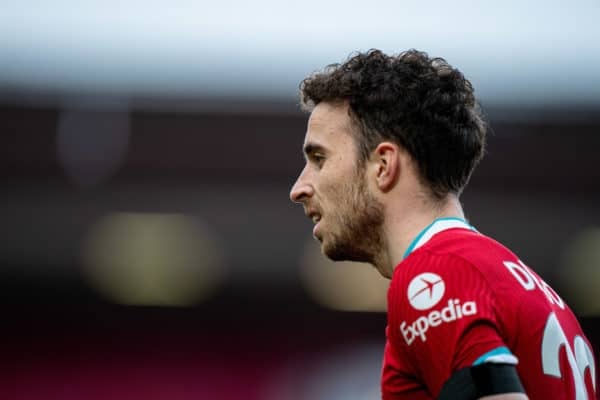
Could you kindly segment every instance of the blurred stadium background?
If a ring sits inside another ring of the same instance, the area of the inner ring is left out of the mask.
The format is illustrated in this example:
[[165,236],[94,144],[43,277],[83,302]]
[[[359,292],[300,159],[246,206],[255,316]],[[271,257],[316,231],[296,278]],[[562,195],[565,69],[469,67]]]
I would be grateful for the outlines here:
[[600,78],[600,3],[591,0],[470,3],[373,2],[357,8],[343,1],[286,3],[270,1],[205,3],[201,2],[93,1],[82,3],[70,0],[3,2],[0,8],[0,177],[0,290],[2,301],[0,397],[8,399],[347,399],[377,399],[384,338],[386,283],[369,267],[348,263],[335,265],[324,260],[310,237],[311,224],[288,199],[288,192],[303,163],[301,152],[306,116],[298,112],[296,94],[299,81],[310,72],[346,58],[352,51],[379,48],[391,53],[414,47],[447,59],[471,79],[493,126],[487,155],[463,197],[469,219],[479,229],[511,247],[573,305],[597,351],[600,340]]

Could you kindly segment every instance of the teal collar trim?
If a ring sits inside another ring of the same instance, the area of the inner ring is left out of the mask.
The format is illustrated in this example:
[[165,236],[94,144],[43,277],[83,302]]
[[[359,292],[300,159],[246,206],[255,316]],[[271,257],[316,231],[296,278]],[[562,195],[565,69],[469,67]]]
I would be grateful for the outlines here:
[[455,217],[447,217],[445,218],[439,218],[435,220],[419,233],[411,243],[404,254],[403,259],[405,259],[412,252],[426,243],[436,234],[445,230],[456,228],[462,228],[477,231],[474,227],[470,225],[463,219]]

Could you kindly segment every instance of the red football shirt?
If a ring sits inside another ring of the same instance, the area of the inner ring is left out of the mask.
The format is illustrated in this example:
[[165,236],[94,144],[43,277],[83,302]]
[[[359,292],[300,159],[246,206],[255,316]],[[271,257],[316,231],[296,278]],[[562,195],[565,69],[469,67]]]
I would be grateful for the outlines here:
[[417,237],[394,272],[388,294],[388,325],[382,377],[383,400],[410,399],[435,399],[446,381],[458,370],[483,363],[507,363],[516,365],[519,376],[527,394],[531,400],[564,399],[588,400],[595,398],[595,365],[591,347],[573,313],[555,291],[504,246],[479,233],[462,220],[454,218],[437,219]]

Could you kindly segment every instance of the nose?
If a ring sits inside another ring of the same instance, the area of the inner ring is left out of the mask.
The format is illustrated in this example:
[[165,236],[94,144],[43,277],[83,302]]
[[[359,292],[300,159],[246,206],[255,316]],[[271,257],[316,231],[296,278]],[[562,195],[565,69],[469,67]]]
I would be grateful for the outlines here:
[[307,198],[311,197],[314,193],[314,190],[312,186],[307,180],[305,175],[305,168],[299,176],[291,189],[290,194],[290,199],[292,202],[301,203]]

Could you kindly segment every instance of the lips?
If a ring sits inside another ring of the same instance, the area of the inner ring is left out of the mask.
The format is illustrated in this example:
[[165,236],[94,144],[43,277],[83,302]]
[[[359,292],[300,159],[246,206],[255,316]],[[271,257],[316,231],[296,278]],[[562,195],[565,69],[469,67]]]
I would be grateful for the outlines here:
[[317,231],[320,224],[317,222],[313,228],[313,229],[312,233],[315,238],[319,238],[317,236]]
[[306,214],[312,221],[315,225],[313,229],[313,236],[317,237],[316,236],[317,234],[317,230],[320,224],[321,218],[322,220],[322,215],[318,212],[315,210],[308,210],[307,209]]

